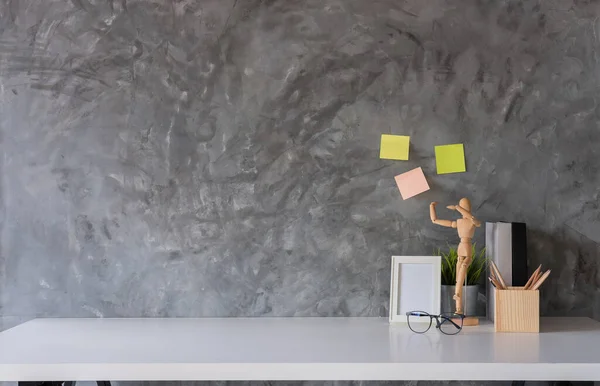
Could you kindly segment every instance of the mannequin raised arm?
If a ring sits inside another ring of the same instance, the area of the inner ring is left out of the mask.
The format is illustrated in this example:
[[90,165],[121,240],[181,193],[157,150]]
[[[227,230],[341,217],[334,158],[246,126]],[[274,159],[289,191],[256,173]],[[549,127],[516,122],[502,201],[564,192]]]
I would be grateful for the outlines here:
[[460,206],[459,205],[455,205],[454,208],[456,210],[462,215],[472,221],[473,223],[476,227],[480,227],[481,226],[481,222],[476,219],[472,214]]
[[430,205],[430,215],[431,221],[435,224],[451,228],[456,228],[456,222],[454,221],[438,219],[436,214],[435,207],[437,204],[436,202],[432,202]]

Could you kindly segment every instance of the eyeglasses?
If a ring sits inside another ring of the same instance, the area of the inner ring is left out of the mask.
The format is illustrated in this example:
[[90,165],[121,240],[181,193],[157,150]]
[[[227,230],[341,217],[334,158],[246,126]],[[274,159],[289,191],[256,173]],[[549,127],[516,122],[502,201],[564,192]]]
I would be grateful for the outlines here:
[[432,324],[432,320],[436,319],[436,328],[446,335],[453,335],[457,334],[462,330],[464,318],[464,314],[450,313],[443,313],[439,315],[430,315],[429,313],[421,311],[412,311],[406,313],[409,328],[416,333],[424,333],[428,331]]

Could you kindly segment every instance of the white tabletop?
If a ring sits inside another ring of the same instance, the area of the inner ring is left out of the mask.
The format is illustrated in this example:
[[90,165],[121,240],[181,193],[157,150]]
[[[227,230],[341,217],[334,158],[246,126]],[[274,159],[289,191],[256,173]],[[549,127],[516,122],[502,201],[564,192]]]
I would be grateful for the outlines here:
[[541,334],[493,333],[493,324],[466,328],[457,336],[445,336],[434,328],[424,335],[414,334],[405,325],[390,326],[384,318],[233,318],[229,319],[37,319],[0,333],[0,381],[115,380],[600,380],[600,323],[586,318],[558,318],[542,319]]

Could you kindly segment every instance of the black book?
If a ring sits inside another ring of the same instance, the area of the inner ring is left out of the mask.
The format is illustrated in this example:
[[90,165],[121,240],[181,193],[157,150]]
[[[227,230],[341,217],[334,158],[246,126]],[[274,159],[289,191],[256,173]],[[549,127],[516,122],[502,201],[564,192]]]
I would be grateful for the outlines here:
[[512,286],[524,286],[529,278],[527,260],[527,231],[525,223],[511,223],[512,229]]

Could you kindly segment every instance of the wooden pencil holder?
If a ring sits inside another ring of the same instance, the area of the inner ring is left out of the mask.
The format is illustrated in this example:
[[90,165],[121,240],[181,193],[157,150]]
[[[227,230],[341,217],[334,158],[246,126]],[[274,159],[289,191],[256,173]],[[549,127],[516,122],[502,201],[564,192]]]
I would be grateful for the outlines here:
[[539,333],[539,290],[524,290],[523,287],[509,287],[505,290],[495,289],[495,305],[494,309],[495,315],[495,332],[530,332]]

